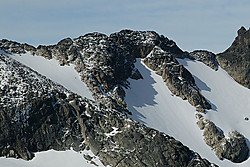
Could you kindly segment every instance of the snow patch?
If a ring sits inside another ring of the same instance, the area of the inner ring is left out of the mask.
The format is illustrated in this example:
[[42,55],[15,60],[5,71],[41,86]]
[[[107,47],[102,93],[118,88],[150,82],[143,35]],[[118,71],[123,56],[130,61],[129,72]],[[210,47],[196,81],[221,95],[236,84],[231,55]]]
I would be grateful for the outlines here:
[[44,75],[53,81],[58,83],[62,85],[67,89],[71,90],[71,91],[80,95],[80,96],[88,98],[93,100],[92,94],[84,82],[82,82],[79,75],[74,68],[74,65],[71,64],[70,66],[64,65],[66,66],[60,66],[58,61],[54,59],[49,60],[41,56],[32,55],[28,52],[25,54],[20,55],[16,54],[10,55],[8,56],[31,68],[41,74]]
[[[95,165],[90,162],[92,161],[100,167],[104,167],[104,166],[97,157],[95,157],[93,153],[90,151],[84,151],[80,153],[72,150],[62,151],[49,150],[49,151],[40,152],[36,153],[34,158],[30,161],[26,161],[21,159],[10,158],[0,157],[0,167],[54,167],[58,166],[59,167],[96,167]],[[94,158],[90,161],[84,159],[83,154],[87,154]]]
[[114,130],[109,133],[105,133],[106,136],[109,137],[117,135],[115,134],[122,132],[117,130],[119,129],[116,127],[112,127],[113,129]]

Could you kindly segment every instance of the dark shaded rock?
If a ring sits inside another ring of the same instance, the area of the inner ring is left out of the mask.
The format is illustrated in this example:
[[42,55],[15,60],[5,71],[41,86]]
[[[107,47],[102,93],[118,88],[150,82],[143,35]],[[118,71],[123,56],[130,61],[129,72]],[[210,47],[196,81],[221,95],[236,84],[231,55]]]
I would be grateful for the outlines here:
[[139,71],[138,69],[134,69],[134,70],[131,75],[130,78],[137,80],[139,79],[143,79],[143,77]]
[[3,50],[8,53],[20,54],[25,53],[25,51],[23,45],[19,43],[14,41],[10,41],[5,39],[1,39],[3,40],[0,40],[0,49]]
[[84,158],[89,161],[90,161],[94,158],[89,155],[85,154],[84,154]]
[[26,43],[24,45],[23,43],[24,50],[31,52],[31,54],[35,54],[36,52],[36,48],[33,46]]
[[164,50],[169,52],[177,56],[182,56],[184,53],[176,44],[174,41],[170,40],[162,35],[161,36],[155,32],[153,31],[139,31],[125,30],[119,31],[121,32],[111,34],[110,37],[123,49],[127,50],[130,54],[136,58],[145,58],[151,51],[155,46],[159,46],[160,47]]
[[227,50],[222,53],[217,54],[217,59],[219,64],[223,69],[227,71],[229,75],[242,85],[248,88],[250,88],[250,32],[249,28],[247,31],[244,27],[241,27],[238,31],[238,36],[237,36],[232,44]]
[[[99,156],[105,166],[109,164],[113,166],[187,166],[193,164],[196,156],[193,152],[190,152],[188,148],[184,146],[173,138],[166,135],[155,130],[133,121],[125,122],[119,126],[116,131],[115,128],[109,132],[104,133],[106,137],[104,137],[101,135],[105,130],[106,128],[99,127],[97,122],[90,121],[86,121],[82,125],[83,134],[87,134],[84,137],[86,142],[94,153]],[[102,117],[99,115],[94,115],[93,120],[99,121],[104,119],[105,120],[108,118],[113,120],[114,122],[118,121],[119,117],[118,115],[112,115],[111,116],[109,112],[108,117]],[[205,166],[212,166],[208,161],[201,159],[200,164],[204,162]],[[112,123],[107,121],[101,121],[106,123],[106,127],[107,126],[113,127]]]
[[225,137],[222,130],[221,130],[212,122],[200,116],[198,121],[197,123],[201,130],[205,130],[203,132],[204,139],[207,145],[208,145],[213,148],[216,153],[217,156],[221,159],[225,158],[230,160],[233,162],[239,163],[245,161],[248,157],[249,149],[247,145],[245,137],[241,134],[239,132],[235,131],[230,132],[228,138]]
[[189,53],[191,57],[195,58],[194,59],[202,62],[213,69],[217,71],[218,69],[218,63],[216,57],[217,56],[213,53],[208,51],[202,50],[197,50],[195,51],[194,51],[190,53]]
[[249,150],[248,146],[247,145],[245,137],[243,135],[236,131],[231,131],[233,132],[229,133],[229,139],[230,147],[226,148],[228,147],[225,148],[226,151],[224,153],[226,158],[231,160],[233,162],[239,163],[244,161],[248,158]]
[[49,50],[47,46],[39,45],[37,48],[36,54],[40,56],[42,56],[48,59],[52,59],[52,55],[50,50]]

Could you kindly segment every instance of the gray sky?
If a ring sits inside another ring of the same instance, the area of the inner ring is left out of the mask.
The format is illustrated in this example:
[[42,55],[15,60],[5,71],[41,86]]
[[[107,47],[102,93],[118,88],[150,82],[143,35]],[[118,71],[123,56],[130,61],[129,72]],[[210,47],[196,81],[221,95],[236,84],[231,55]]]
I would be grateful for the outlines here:
[[243,25],[248,29],[250,25],[250,0],[153,0],[64,0],[0,0],[0,39],[6,38],[20,42],[26,42],[36,46],[40,44],[54,44],[66,37],[74,38],[87,33],[96,31],[104,33],[108,35],[113,32],[117,32],[123,29],[144,30],[153,30],[175,41],[180,48],[184,50],[191,51],[197,49],[205,49],[217,53],[223,51],[230,46],[236,35],[236,31]]

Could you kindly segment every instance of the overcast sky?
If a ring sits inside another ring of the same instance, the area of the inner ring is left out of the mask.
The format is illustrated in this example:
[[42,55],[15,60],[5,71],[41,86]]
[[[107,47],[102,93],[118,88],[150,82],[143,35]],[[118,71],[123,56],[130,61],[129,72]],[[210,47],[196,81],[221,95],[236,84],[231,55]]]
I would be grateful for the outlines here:
[[117,32],[123,29],[144,30],[153,30],[175,41],[180,48],[184,50],[191,51],[197,49],[205,49],[217,53],[223,51],[230,46],[237,34],[237,30],[243,25],[248,29],[250,25],[250,0],[120,0],[39,0],[0,0],[0,39],[6,38],[20,42],[26,42],[36,46],[40,44],[54,44],[66,37],[74,38],[89,32],[97,31],[109,35],[110,33]]

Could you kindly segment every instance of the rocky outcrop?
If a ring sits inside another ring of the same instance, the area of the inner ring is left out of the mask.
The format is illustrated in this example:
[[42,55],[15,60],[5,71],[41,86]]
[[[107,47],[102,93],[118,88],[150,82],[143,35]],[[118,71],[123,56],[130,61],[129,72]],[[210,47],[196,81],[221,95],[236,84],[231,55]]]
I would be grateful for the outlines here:
[[223,69],[227,71],[227,73],[239,83],[244,86],[250,89],[250,32],[249,28],[247,31],[244,27],[241,27],[238,31],[238,35],[230,47],[225,51],[224,52],[217,55],[217,59],[219,64]]
[[35,53],[37,49],[33,46],[26,43],[22,44],[15,41],[10,41],[6,39],[2,39],[1,41],[0,39],[0,49],[3,50],[8,53],[17,54],[23,54],[27,52],[25,51],[28,51],[32,53],[32,54],[36,54]]
[[173,54],[178,57],[183,57],[188,54],[184,52],[177,46],[175,42],[162,35],[160,35],[153,31],[139,31],[125,30],[119,31],[121,32],[111,34],[110,37],[123,49],[127,51],[133,56],[137,58],[145,58],[152,50],[155,46],[157,46],[163,49],[163,50]]
[[179,64],[172,54],[168,53],[160,48],[156,46],[148,56],[144,59],[144,63],[150,68],[155,71],[158,75],[162,76],[163,79],[171,92],[176,95],[181,97],[184,100],[188,100],[190,104],[196,107],[198,111],[203,112],[205,112],[205,109],[210,109],[211,107],[209,103],[206,100],[199,92],[199,90],[195,83],[194,79],[191,74],[183,65]]
[[72,148],[77,151],[89,149],[102,161],[104,165],[119,166],[136,166],[140,167],[149,166],[200,166],[204,167],[215,166],[187,148],[173,138],[165,134],[132,120],[127,116],[116,110],[108,108],[103,104],[99,102],[95,102],[79,96],[54,83],[30,69],[4,55],[0,55],[1,96],[0,107],[1,112],[0,119],[0,155],[9,157],[22,158],[28,160],[33,158],[34,152],[43,151],[50,149],[61,150]]
[[248,157],[249,149],[247,145],[245,137],[237,131],[233,131],[229,133],[228,138],[224,136],[224,135],[223,131],[218,128],[214,123],[208,120],[203,118],[203,116],[199,115],[197,115],[198,120],[199,119],[197,123],[200,129],[203,130],[203,134],[206,144],[213,148],[216,153],[217,156],[221,159],[225,158],[237,163],[245,161]]
[[10,41],[5,39],[1,39],[3,40],[0,40],[0,49],[5,51],[8,52],[12,53],[19,54],[25,53],[24,46],[24,45],[14,41]]
[[195,51],[194,51],[188,54],[192,57],[192,58],[198,61],[201,61],[202,62],[213,69],[217,71],[218,69],[218,63],[216,57],[217,56],[213,53],[208,51],[202,50],[197,50]]

